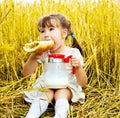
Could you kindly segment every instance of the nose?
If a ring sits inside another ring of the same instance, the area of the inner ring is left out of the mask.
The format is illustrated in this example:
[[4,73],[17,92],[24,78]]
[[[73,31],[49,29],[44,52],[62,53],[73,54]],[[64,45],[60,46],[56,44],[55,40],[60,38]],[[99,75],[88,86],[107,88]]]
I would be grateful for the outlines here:
[[42,34],[42,38],[43,40],[47,40],[51,38],[50,35],[51,37],[50,31],[46,29],[46,31],[45,29],[43,33]]
[[50,32],[47,30],[46,32],[45,30],[44,36],[46,37],[50,36]]

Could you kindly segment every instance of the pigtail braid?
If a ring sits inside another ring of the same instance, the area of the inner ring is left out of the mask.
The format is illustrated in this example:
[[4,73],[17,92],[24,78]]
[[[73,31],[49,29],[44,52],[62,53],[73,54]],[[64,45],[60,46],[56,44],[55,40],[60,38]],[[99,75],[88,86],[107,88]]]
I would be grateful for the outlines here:
[[68,34],[68,36],[71,36],[73,40],[72,45],[73,48],[75,48],[79,49],[80,52],[83,56],[83,51],[77,40],[78,39],[76,39],[71,27],[71,23],[68,19],[66,23],[67,24]]
[[73,40],[72,47],[74,48],[78,48],[81,54],[83,55],[83,51],[81,47],[75,37],[74,33],[72,33],[70,34]]

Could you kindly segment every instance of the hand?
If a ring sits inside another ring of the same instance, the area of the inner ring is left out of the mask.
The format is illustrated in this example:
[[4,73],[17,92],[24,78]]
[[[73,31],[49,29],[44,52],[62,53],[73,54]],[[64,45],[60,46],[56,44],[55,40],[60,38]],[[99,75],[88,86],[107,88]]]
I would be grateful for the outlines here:
[[80,60],[74,57],[73,56],[70,60],[70,62],[72,66],[77,68],[81,67]]

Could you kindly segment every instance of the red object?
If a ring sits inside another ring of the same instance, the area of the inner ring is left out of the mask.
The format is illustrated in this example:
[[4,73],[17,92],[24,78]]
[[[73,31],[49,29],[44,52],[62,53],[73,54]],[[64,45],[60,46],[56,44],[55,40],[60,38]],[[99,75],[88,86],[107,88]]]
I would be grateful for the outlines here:
[[55,58],[64,59],[65,55],[61,54],[49,54],[48,57],[51,58]]
[[[64,57],[64,62],[67,63],[69,63],[69,59],[72,58],[72,55],[69,56],[65,58]],[[72,73],[75,74],[76,74],[76,68],[74,66],[72,69]]]
[[76,74],[76,68],[74,66],[72,69],[72,73],[75,74]]
[[67,63],[69,63],[69,59],[72,58],[72,55],[69,56],[65,58],[64,57],[64,62]]
[[[60,59],[64,59],[64,63],[69,63],[69,59],[72,58],[72,55],[69,56],[65,58],[65,55],[61,54],[49,54],[48,57],[51,58],[55,58],[56,60],[56,58]],[[72,69],[72,73],[75,74],[76,72],[76,68],[74,66]]]

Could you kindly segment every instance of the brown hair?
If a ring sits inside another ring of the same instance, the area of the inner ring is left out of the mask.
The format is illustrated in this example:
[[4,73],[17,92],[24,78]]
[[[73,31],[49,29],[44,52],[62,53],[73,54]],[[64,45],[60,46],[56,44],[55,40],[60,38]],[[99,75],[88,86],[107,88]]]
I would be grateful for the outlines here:
[[[68,32],[66,39],[67,39],[68,36],[72,36],[73,40],[72,47],[74,48],[78,48],[82,55],[83,55],[83,52],[81,47],[77,41],[75,37],[71,28],[71,24],[70,20],[67,19],[64,15],[60,14],[52,14],[44,16],[39,20],[38,25],[38,29],[40,32],[41,28],[45,28],[46,26],[49,27],[51,26],[56,27],[60,27],[64,28],[68,30],[67,32]],[[56,21],[58,22],[53,22]]]

